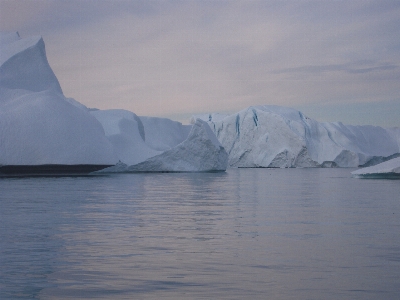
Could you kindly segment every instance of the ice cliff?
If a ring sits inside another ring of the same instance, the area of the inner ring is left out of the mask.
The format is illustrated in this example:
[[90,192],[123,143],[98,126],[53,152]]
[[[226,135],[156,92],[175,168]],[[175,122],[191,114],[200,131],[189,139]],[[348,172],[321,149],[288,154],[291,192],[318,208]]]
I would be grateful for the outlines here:
[[400,128],[392,128],[388,129],[372,126],[359,126],[345,125],[339,122],[335,123],[321,123],[307,117],[299,111],[289,108],[265,105],[250,107],[232,115],[210,114],[195,116],[201,118],[208,123],[229,155],[229,165],[233,167],[277,167],[281,168],[300,167],[355,167],[372,165],[397,156],[400,152]]

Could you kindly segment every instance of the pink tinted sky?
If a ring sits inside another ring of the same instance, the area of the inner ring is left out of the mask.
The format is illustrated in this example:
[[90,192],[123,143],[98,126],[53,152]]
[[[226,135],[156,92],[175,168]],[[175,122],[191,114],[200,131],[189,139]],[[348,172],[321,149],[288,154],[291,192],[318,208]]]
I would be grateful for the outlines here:
[[186,122],[192,113],[234,112],[251,105],[270,104],[293,107],[320,121],[341,121],[351,124],[367,124],[400,127],[400,1],[327,1],[264,1],[241,0],[156,1],[88,0],[84,1],[28,0],[0,0],[0,31],[18,31],[22,38],[34,35],[43,36],[49,61],[67,97],[72,97],[89,107],[128,109],[140,115],[163,116]]

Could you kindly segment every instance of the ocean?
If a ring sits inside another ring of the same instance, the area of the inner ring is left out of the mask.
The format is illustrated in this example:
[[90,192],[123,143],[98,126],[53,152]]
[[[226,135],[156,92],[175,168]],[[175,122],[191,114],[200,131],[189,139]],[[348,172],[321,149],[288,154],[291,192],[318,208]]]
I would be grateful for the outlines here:
[[351,169],[338,169],[230,169],[222,173],[117,174],[96,176],[70,176],[0,177],[0,299],[400,299],[400,180],[366,179],[351,178]]

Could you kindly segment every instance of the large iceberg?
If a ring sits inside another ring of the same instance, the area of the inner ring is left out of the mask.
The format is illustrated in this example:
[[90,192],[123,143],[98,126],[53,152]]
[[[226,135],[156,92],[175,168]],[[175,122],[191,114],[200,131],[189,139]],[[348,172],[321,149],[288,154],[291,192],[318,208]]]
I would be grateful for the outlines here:
[[47,61],[43,39],[39,37],[21,39],[18,33],[0,33],[0,174],[21,173],[86,173],[106,168],[107,171],[120,172],[208,171],[224,171],[227,166],[227,154],[216,138],[206,122],[199,120],[193,125],[185,125],[165,118],[139,117],[134,113],[124,110],[102,110],[90,109],[73,99],[64,97],[59,83]]
[[46,170],[50,172],[59,172],[61,166],[67,166],[65,170],[79,171],[79,167],[74,169],[70,167],[80,165],[82,170],[90,171],[112,165],[118,161],[112,145],[105,136],[101,124],[92,116],[84,106],[64,96],[58,81],[47,61],[43,39],[39,37],[21,39],[18,33],[0,33],[0,40],[0,172],[22,171],[25,166],[31,171],[35,171],[31,166],[41,166],[36,170]]
[[57,168],[91,171],[111,166],[107,171],[139,172],[190,171],[224,171],[228,164],[233,167],[350,167],[369,166],[400,156],[400,128],[386,128],[371,126],[353,126],[340,123],[321,123],[307,117],[297,110],[276,106],[252,106],[232,115],[206,114],[193,117],[191,126],[163,118],[142,117],[125,110],[91,110],[73,99],[64,97],[59,83],[47,61],[43,39],[39,37],[21,39],[17,33],[0,33],[0,173],[11,172],[36,167],[47,172],[57,172]]
[[345,125],[339,122],[333,123],[321,123],[307,117],[299,111],[285,107],[264,105],[250,107],[232,115],[210,114],[195,116],[193,118],[199,117],[208,123],[229,155],[229,165],[233,167],[276,167],[280,168],[303,167],[355,167],[372,165],[397,156],[400,152],[400,128],[392,128],[388,129],[374,126],[357,126]]
[[351,173],[354,177],[363,178],[399,178],[400,180],[400,157],[395,158],[376,165],[364,168],[351,172]]

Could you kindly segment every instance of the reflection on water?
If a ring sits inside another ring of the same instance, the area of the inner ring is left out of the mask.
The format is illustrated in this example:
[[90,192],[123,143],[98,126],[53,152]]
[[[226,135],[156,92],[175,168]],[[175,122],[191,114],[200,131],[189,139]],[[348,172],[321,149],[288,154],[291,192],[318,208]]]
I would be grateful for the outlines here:
[[141,174],[120,174],[96,177],[0,178],[0,299],[78,299],[89,298],[112,299],[245,299],[398,299],[400,295],[399,281],[400,271],[400,186],[398,181],[382,180],[362,180],[351,178],[349,169],[230,169],[227,173]]

